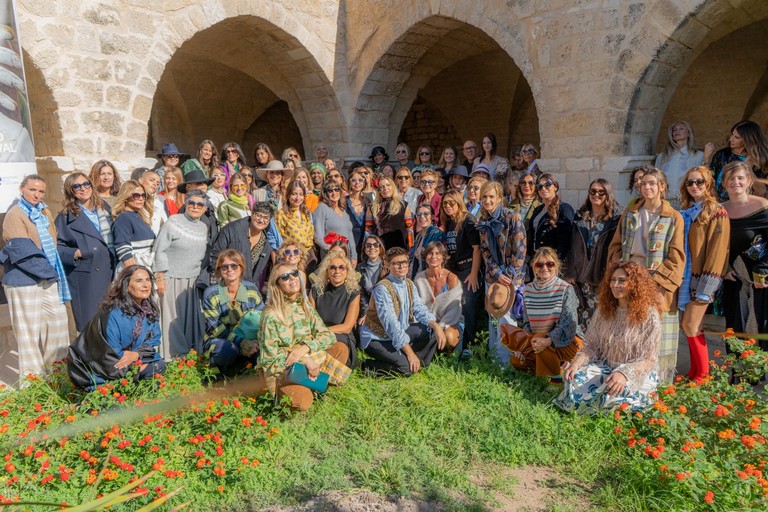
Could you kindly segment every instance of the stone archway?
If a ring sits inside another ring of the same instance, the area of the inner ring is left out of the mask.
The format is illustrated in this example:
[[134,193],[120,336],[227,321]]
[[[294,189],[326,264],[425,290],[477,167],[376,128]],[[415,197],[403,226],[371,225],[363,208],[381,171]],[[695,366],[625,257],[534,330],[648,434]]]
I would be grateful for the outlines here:
[[[290,137],[273,139],[273,152],[278,153],[284,145],[304,142],[307,153],[313,143],[324,139],[323,128],[338,122],[338,111],[334,92],[318,64],[296,38],[259,18],[251,16],[240,16],[222,21],[196,34],[182,45],[167,63],[157,87],[152,105],[150,137],[148,151],[158,150],[164,142],[175,141],[183,151],[193,154],[200,140],[212,139],[219,145],[229,141],[245,144],[246,157],[249,162],[253,159],[253,152],[246,149],[258,142],[250,140],[254,123],[279,105],[283,106],[280,116],[267,116],[274,125],[274,133],[290,133]],[[295,136],[297,129],[300,135],[298,142]]]
[[46,82],[41,70],[34,64],[26,52],[22,52],[29,104],[33,138],[35,145],[35,152],[37,157],[56,156],[64,155],[62,132],[59,116],[59,108],[52,91]]

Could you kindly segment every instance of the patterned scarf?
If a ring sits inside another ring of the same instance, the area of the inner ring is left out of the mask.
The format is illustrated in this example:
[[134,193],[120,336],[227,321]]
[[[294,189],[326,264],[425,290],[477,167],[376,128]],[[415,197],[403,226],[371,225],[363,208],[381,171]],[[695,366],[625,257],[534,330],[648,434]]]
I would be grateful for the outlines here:
[[34,206],[30,204],[22,197],[18,203],[18,207],[24,212],[35,225],[39,236],[44,254],[47,260],[56,271],[58,276],[58,290],[60,303],[63,304],[71,299],[70,291],[64,270],[53,238],[48,230],[50,222],[47,216],[43,213],[43,209],[47,207],[43,201]]
[[488,245],[492,256],[497,265],[504,267],[504,259],[498,244],[499,238],[504,229],[505,225],[501,218],[501,214],[503,209],[500,205],[487,220],[476,222],[476,228],[480,234],[486,234]]
[[144,318],[151,318],[153,311],[150,301],[148,299],[144,299],[140,304],[136,303],[134,309],[135,320],[132,329],[132,338],[134,346],[139,339],[143,331],[142,327]]
[[689,208],[680,212],[684,221],[684,249],[686,258],[683,276],[683,281],[680,287],[678,297],[678,306],[680,310],[684,311],[687,304],[691,299],[690,287],[691,281],[692,266],[690,249],[688,236],[692,223],[696,220],[702,209],[703,201],[695,203]]

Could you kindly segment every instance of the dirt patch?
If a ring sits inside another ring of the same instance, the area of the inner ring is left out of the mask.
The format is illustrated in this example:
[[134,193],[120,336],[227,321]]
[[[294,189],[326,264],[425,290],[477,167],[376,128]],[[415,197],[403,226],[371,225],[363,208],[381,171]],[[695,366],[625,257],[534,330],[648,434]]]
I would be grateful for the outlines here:
[[443,508],[439,504],[404,498],[390,498],[365,490],[353,490],[351,491],[335,491],[313,498],[304,504],[291,507],[275,507],[263,509],[267,512],[307,512],[311,511],[326,512],[440,512]]

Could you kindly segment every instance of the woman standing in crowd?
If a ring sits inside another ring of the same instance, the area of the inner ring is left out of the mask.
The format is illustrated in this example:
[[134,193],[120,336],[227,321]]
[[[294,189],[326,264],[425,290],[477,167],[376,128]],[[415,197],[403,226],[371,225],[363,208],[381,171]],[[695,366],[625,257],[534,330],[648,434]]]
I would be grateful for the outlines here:
[[217,215],[219,226],[222,227],[232,221],[250,216],[250,208],[248,202],[248,189],[246,181],[243,175],[239,173],[235,173],[230,177],[228,199],[219,205]]
[[219,369],[223,376],[232,377],[244,368],[257,350],[256,340],[245,340],[236,328],[246,312],[263,310],[264,305],[256,284],[244,279],[245,261],[242,253],[234,249],[225,249],[219,253],[215,266],[214,275],[218,281],[203,292],[202,311],[205,322],[205,333],[203,345],[203,353],[210,354],[210,366]]
[[195,158],[190,158],[181,166],[184,176],[195,170],[203,172],[206,177],[210,177],[219,166],[219,156],[217,148],[213,141],[206,139],[199,144]]
[[157,282],[162,314],[161,322],[163,334],[162,353],[165,360],[186,355],[192,349],[202,351],[202,318],[196,284],[200,272],[206,262],[208,237],[207,226],[200,220],[207,207],[206,195],[201,191],[193,190],[187,193],[185,202],[186,210],[184,214],[174,216],[166,223],[158,236],[155,246],[155,257],[153,269]]
[[258,189],[254,192],[254,198],[256,202],[266,201],[272,203],[274,211],[279,210],[283,204],[283,186],[293,176],[294,171],[287,169],[277,160],[273,160],[268,163],[266,167],[261,167],[256,170],[259,179],[266,182],[265,186]]
[[211,176],[213,180],[208,187],[206,193],[215,215],[218,215],[218,206],[228,199],[225,186],[227,180],[227,176],[223,170],[219,168],[214,170]]
[[541,171],[538,165],[538,159],[540,155],[535,146],[530,143],[526,143],[521,147],[520,154],[525,167],[523,170],[525,174],[531,175],[535,178],[541,175]]
[[717,201],[714,180],[708,167],[699,166],[689,169],[683,176],[680,188],[681,206],[685,234],[684,243],[686,262],[678,299],[678,307],[683,311],[682,328],[686,335],[690,352],[691,367],[687,377],[692,380],[699,381],[709,373],[709,357],[703,327],[704,316],[708,306],[713,300],[716,292],[720,287],[727,268],[730,232],[730,224],[726,210]]
[[[521,217],[517,212],[503,207],[503,189],[497,181],[488,181],[481,190],[482,212],[476,225],[480,235],[481,249],[485,266],[485,281],[487,286],[497,283],[509,289],[510,294],[514,296],[517,289],[522,285],[525,272],[526,236]],[[499,326],[504,323],[516,325],[513,313],[511,309],[502,313],[497,321],[493,318],[489,318],[489,348],[496,359],[504,366],[508,366],[510,353],[500,342]]]
[[67,275],[67,279],[72,297],[72,310],[77,330],[82,331],[93,316],[97,313],[97,309],[112,280],[115,262],[112,232],[112,219],[110,211],[93,191],[92,184],[82,172],[75,172],[66,177],[64,184],[65,206],[54,221],[58,233],[57,244],[58,252]]
[[645,164],[644,166],[638,167],[632,170],[627,188],[634,197],[632,197],[627,206],[631,206],[642,197],[641,188],[642,179],[646,172],[654,169],[654,167]]
[[415,166],[414,161],[410,159],[410,149],[408,145],[403,143],[401,143],[396,146],[395,151],[395,156],[400,168],[407,167],[410,172]]
[[449,354],[459,345],[464,328],[464,319],[462,311],[462,287],[458,277],[444,266],[448,258],[448,253],[444,245],[440,242],[432,242],[423,249],[423,258],[427,264],[426,270],[419,272],[414,279],[414,284],[426,307],[434,314],[436,321],[443,329],[446,341],[443,351]]
[[551,174],[543,174],[538,178],[537,189],[542,204],[533,211],[532,215],[530,236],[528,240],[528,254],[532,255],[539,247],[551,247],[556,250],[560,261],[564,261],[571,247],[571,236],[574,217],[573,208],[568,204],[561,201],[559,184]]
[[677,356],[679,325],[677,291],[682,282],[685,263],[684,240],[684,222],[680,214],[671,207],[664,199],[667,187],[666,177],[659,169],[646,170],[641,185],[642,198],[625,209],[610,245],[608,261],[624,260],[635,261],[650,272],[660,291],[663,295],[661,320],[662,324],[662,334],[659,360],[661,381],[665,383],[672,382],[675,372]]
[[155,234],[152,230],[145,206],[147,195],[144,188],[137,181],[129,180],[123,185],[112,209],[112,215],[114,220],[113,231],[113,241],[118,262],[114,272],[119,273],[125,266],[140,265],[151,267],[154,260],[152,249],[155,239]]
[[357,355],[358,337],[356,329],[358,319],[360,315],[360,285],[350,261],[339,251],[332,251],[323,259],[316,272],[317,278],[309,296],[309,301],[311,305],[317,312],[323,322],[336,337],[336,341],[342,343],[347,347],[349,354],[347,361],[343,361],[350,369],[355,369],[357,365]]
[[275,214],[275,223],[279,232],[283,239],[294,241],[308,257],[308,263],[312,263],[315,259],[313,254],[314,238],[314,227],[311,213],[305,203],[306,190],[301,182],[294,179],[288,185],[286,189],[286,201],[282,208]]
[[12,329],[18,344],[19,377],[23,379],[28,373],[38,374],[51,369],[52,363],[63,359],[66,355],[69,338],[68,319],[65,303],[71,299],[69,288],[61,258],[56,248],[57,233],[52,216],[43,200],[46,192],[46,182],[41,176],[33,174],[25,176],[20,185],[21,198],[7,212],[3,221],[3,240],[5,244],[0,255],[0,260],[4,266],[3,285],[8,301]]
[[135,265],[122,270],[110,288],[99,308],[99,314],[93,317],[80,335],[69,348],[68,371],[71,380],[76,386],[90,390],[108,381],[123,378],[134,364],[139,364],[139,372],[134,376],[134,380],[148,380],[165,371],[166,366],[158,351],[161,343],[160,314],[159,308],[153,297],[155,279],[148,268],[140,265]]
[[323,185],[322,202],[314,212],[313,220],[315,236],[315,241],[321,250],[320,259],[324,257],[330,246],[325,240],[330,233],[334,233],[346,239],[349,246],[351,260],[356,264],[357,255],[352,224],[345,210],[345,205],[342,199],[342,192],[341,185],[334,180],[327,180]]
[[384,245],[381,239],[374,235],[369,235],[365,240],[363,246],[363,255],[361,260],[357,267],[357,271],[360,275],[360,290],[361,294],[360,311],[360,321],[362,322],[365,312],[368,306],[373,288],[377,283],[387,275],[387,269],[383,260],[385,252]]
[[330,375],[331,384],[343,384],[351,372],[344,364],[350,355],[344,343],[337,342],[333,334],[323,323],[316,310],[303,299],[305,292],[299,278],[299,271],[284,264],[277,264],[271,273],[268,282],[270,299],[263,315],[260,330],[261,347],[259,353],[259,364],[267,379],[267,387],[279,399],[283,396],[289,397],[292,410],[307,411],[313,402],[313,393],[309,388],[286,381],[285,372],[296,362],[304,365],[310,378],[318,376],[321,371]]
[[294,168],[302,167],[302,160],[300,155],[297,149],[293,147],[288,147],[282,152],[281,156],[281,160],[284,162],[288,160],[293,161]]
[[480,191],[482,187],[488,180],[481,174],[471,177],[467,185],[466,194],[466,207],[469,213],[471,213],[476,219],[479,215],[481,210],[480,195]]
[[357,254],[363,254],[362,249],[363,240],[365,239],[365,231],[366,215],[369,204],[363,194],[366,181],[359,168],[349,173],[347,184],[349,194],[346,199],[346,212],[352,225],[354,242]]
[[144,187],[147,197],[144,207],[150,221],[151,227],[156,236],[158,234],[162,226],[167,221],[168,216],[165,210],[165,201],[157,194],[162,179],[155,170],[149,170],[145,169],[138,180],[138,183]]
[[411,267],[408,275],[412,280],[417,273],[426,269],[426,263],[423,259],[423,251],[430,242],[443,240],[443,233],[441,229],[432,223],[434,217],[432,207],[428,204],[420,204],[416,210],[416,232],[412,249],[409,253]]
[[366,219],[366,233],[375,234],[384,241],[385,249],[397,246],[408,249],[413,245],[413,217],[406,203],[401,200],[394,182],[391,178],[380,178],[377,200],[370,205]]
[[589,319],[593,316],[597,301],[597,288],[603,279],[608,260],[608,250],[618,224],[621,212],[613,193],[613,187],[607,180],[599,178],[590,182],[587,200],[577,213],[573,224],[572,241],[564,274],[568,282],[576,286],[579,300],[579,325],[585,332]]
[[447,174],[448,184],[448,189],[458,191],[462,197],[462,203],[465,199],[466,195],[466,185],[469,175],[466,168],[462,165],[457,165]]
[[[361,165],[354,169],[350,168],[350,173],[356,171],[360,173],[365,180],[365,185],[362,194],[366,201],[367,205],[372,204],[376,199],[376,192],[374,188],[374,178],[373,171],[368,167]],[[330,170],[329,172],[329,180],[330,178]]]
[[184,195],[178,191],[178,185],[183,182],[183,175],[181,169],[176,167],[166,172],[164,179],[164,190],[158,193],[158,195],[165,199],[165,210],[168,216],[176,215],[184,202]]
[[455,146],[450,144],[445,146],[441,155],[438,162],[437,167],[444,170],[445,174],[449,174],[453,169],[459,165],[458,158],[458,154],[457,150]]
[[419,197],[424,194],[420,190],[412,186],[412,180],[410,172],[407,167],[401,167],[396,173],[395,181],[401,198],[406,202],[411,212],[415,212],[418,202]]
[[268,163],[276,159],[268,145],[265,143],[257,143],[255,147],[254,159],[255,161],[254,167],[258,169],[259,168],[266,167]]
[[321,144],[316,147],[315,152],[316,162],[322,162],[326,159],[330,157],[329,151],[325,145]]
[[245,157],[238,143],[232,142],[227,142],[222,148],[222,152],[223,160],[220,166],[221,171],[224,173],[225,177],[224,183],[221,188],[225,189],[228,187],[230,177],[236,173],[240,172],[242,168],[246,166]]
[[[724,167],[722,181],[729,198],[723,205],[728,214],[731,229],[728,272],[725,277],[723,285],[723,299],[725,310],[726,324],[737,332],[754,333],[768,333],[768,293],[767,289],[768,265],[768,200],[749,193],[754,181],[754,175],[746,162],[732,162]],[[762,340],[759,343],[762,350],[768,350],[768,341]]]
[[586,333],[584,345],[567,367],[563,375],[564,389],[554,403],[564,410],[593,413],[627,404],[633,410],[640,411],[646,409],[656,400],[655,394],[659,381],[658,355],[661,337],[661,325],[659,315],[659,297],[656,284],[641,265],[630,261],[618,261],[611,265],[600,286],[597,309]]
[[91,168],[89,175],[89,180],[92,184],[99,198],[110,206],[114,205],[115,199],[119,193],[121,186],[120,179],[113,164],[107,160],[98,160]]
[[578,324],[578,301],[574,288],[559,277],[562,266],[555,250],[550,247],[542,247],[535,252],[531,260],[535,279],[525,286],[522,329],[531,336],[509,336],[504,333],[509,327],[502,328],[503,343],[511,350],[511,364],[521,370],[532,371],[538,376],[560,378],[562,365],[571,361],[578,351],[582,348],[583,336]]
[[419,174],[426,170],[434,170],[435,166],[432,161],[432,149],[428,146],[421,146],[418,148],[416,161],[417,163],[412,170],[412,174],[419,173]]
[[181,159],[187,155],[180,152],[174,143],[168,143],[163,145],[161,153],[157,154],[157,157],[161,160],[161,164],[151,170],[159,176],[159,190],[162,190],[164,185],[165,175],[172,170],[179,167]]
[[[728,147],[718,150],[712,158],[710,166],[716,181],[717,192],[720,200],[724,201],[728,199],[723,180],[724,167],[729,163],[738,161],[745,162],[756,177],[763,178],[768,167],[768,143],[761,127],[753,121],[744,120],[737,123],[731,128],[728,140]],[[765,186],[760,183],[758,195],[764,195]]]
[[249,167],[243,167],[240,174],[242,175],[245,180],[246,188],[246,195],[248,207],[251,208],[255,202],[253,195],[253,193],[257,188],[255,184],[254,175],[254,171]]
[[[311,213],[313,212],[319,203],[319,196],[313,193],[309,171],[305,168],[296,169],[290,181],[297,181],[303,185],[306,192],[305,197],[305,204]],[[310,166],[315,165],[319,165],[317,164],[310,164]]]
[[383,167],[389,159],[389,157],[384,147],[382,146],[375,146],[372,150],[369,158],[372,162],[371,167],[375,176],[380,175]]
[[482,154],[481,158],[475,160],[473,166],[476,167],[481,164],[486,164],[492,179],[500,179],[504,177],[509,170],[509,161],[501,156],[497,155],[498,146],[495,134],[489,132],[484,135],[482,142]]
[[438,179],[437,173],[434,170],[428,169],[421,173],[421,177],[419,182],[423,195],[418,198],[418,204],[420,205],[425,204],[430,205],[434,213],[433,223],[438,226],[440,225],[440,209],[441,197],[436,190]]
[[510,208],[517,197],[519,187],[519,183],[521,175],[519,171],[515,170],[510,170],[505,177],[503,186],[505,195],[504,198],[504,205]]
[[480,240],[475,217],[468,212],[464,204],[461,193],[456,190],[451,190],[443,197],[441,211],[442,223],[445,228],[444,242],[447,250],[446,268],[457,275],[463,290],[463,298],[462,315],[464,320],[463,341],[462,348],[468,348],[475,340],[478,314],[482,310],[484,289],[481,278],[482,255],[480,248]]
[[511,203],[509,207],[519,213],[523,221],[526,231],[527,238],[532,238],[532,221],[534,212],[542,205],[538,198],[536,191],[536,180],[534,174],[523,174],[518,181],[518,190],[517,197]]
[[663,151],[657,155],[654,166],[664,172],[670,185],[670,190],[667,198],[675,209],[679,209],[681,197],[680,193],[683,176],[687,170],[700,165],[704,162],[709,162],[714,152],[714,146],[711,142],[706,145],[704,152],[696,149],[694,143],[694,133],[689,123],[685,121],[677,121],[670,125],[667,132],[668,136],[667,143]]

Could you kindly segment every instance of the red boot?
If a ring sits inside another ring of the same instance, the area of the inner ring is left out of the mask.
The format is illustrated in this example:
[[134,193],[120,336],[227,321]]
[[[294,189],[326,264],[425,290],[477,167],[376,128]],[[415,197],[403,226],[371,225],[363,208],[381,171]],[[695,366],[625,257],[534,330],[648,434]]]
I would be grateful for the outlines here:
[[691,369],[688,374],[688,378],[699,382],[709,374],[709,356],[705,336],[702,332],[694,337],[687,337],[688,341],[690,353]]

